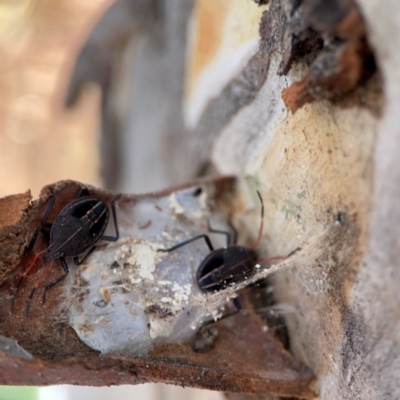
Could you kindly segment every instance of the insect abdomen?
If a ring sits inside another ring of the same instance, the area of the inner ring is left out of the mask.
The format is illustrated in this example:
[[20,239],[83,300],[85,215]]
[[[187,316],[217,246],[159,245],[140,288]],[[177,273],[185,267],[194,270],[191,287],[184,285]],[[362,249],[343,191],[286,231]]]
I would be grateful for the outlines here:
[[257,259],[257,255],[254,250],[240,246],[235,245],[231,245],[226,248],[215,250],[208,255],[203,261],[197,271],[197,281],[200,289],[204,291],[218,291],[224,289],[229,285],[243,281],[254,272],[254,266]]

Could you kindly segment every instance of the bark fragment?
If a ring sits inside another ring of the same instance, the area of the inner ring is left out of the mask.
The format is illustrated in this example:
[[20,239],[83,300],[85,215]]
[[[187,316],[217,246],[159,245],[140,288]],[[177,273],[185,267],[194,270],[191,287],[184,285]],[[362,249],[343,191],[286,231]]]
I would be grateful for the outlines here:
[[[337,0],[333,1],[319,0],[307,0],[300,2],[292,2],[284,0],[272,2],[269,10],[264,13],[260,26],[261,44],[261,50],[266,56],[273,52],[281,53],[280,67],[278,71],[278,75],[286,75],[294,63],[302,61],[308,68],[303,78],[282,91],[282,98],[289,109],[294,112],[305,104],[318,100],[327,99],[336,103],[342,103],[346,106],[360,104],[369,106],[362,98],[364,92],[355,90],[364,85],[373,75],[377,70],[373,53],[367,41],[364,22],[358,9],[351,0]],[[355,93],[351,102],[345,101],[348,96]],[[379,111],[380,105],[375,105],[374,111]]]
[[8,196],[0,200],[0,285],[13,270],[17,266],[27,241],[28,233],[27,227],[21,222],[25,219],[31,198],[30,190],[24,193],[16,195]]
[[[15,306],[11,310],[11,299],[13,295],[13,279],[21,270],[6,271],[8,279],[0,288],[0,367],[3,372],[0,377],[0,384],[23,385],[41,385],[67,383],[99,386],[115,384],[134,384],[146,382],[164,382],[223,391],[315,398],[315,379],[310,369],[297,362],[274,337],[263,331],[262,326],[250,316],[239,315],[218,324],[218,336],[212,349],[204,353],[196,353],[190,344],[170,344],[157,347],[145,356],[128,358],[124,355],[111,355],[100,357],[98,352],[93,350],[80,341],[68,323],[68,299],[63,297],[62,284],[56,286],[50,291],[44,304],[37,303],[29,318],[25,318],[26,294],[30,293],[34,280],[42,272],[39,264],[20,291]],[[18,223],[13,228],[24,232],[24,244],[28,242],[34,230],[39,224],[51,193],[56,192],[56,203],[47,218],[51,222],[65,205],[75,198],[78,184],[72,181],[63,181],[47,187],[42,191],[40,199],[28,206],[29,193],[0,201],[0,210],[7,210],[3,205],[14,204],[16,210],[24,210],[28,218],[19,221],[18,217],[11,220]],[[227,196],[232,189],[233,178],[220,178],[213,181],[215,185],[215,196]],[[108,202],[115,196],[111,193],[90,187],[90,193]],[[175,189],[170,189],[156,194],[149,194],[149,199],[171,193]],[[122,195],[121,202],[135,202],[135,197]],[[47,245],[41,234],[34,248]],[[153,313],[166,313],[157,305],[147,311]],[[53,272],[57,275],[59,271],[51,271],[48,279],[54,279]]]

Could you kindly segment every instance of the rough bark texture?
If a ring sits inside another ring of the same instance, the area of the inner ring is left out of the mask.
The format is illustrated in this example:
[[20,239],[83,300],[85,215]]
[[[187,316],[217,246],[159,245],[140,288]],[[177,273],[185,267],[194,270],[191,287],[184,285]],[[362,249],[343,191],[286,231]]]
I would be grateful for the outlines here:
[[400,253],[397,229],[400,216],[398,208],[400,171],[398,155],[400,148],[400,134],[398,126],[398,111],[400,102],[399,81],[399,53],[394,43],[400,39],[400,6],[395,0],[382,4],[376,1],[360,1],[360,7],[367,21],[370,42],[373,46],[384,81],[385,101],[385,109],[379,125],[374,157],[374,190],[372,198],[373,210],[370,217],[370,234],[368,240],[368,249],[360,266],[355,284],[352,289],[350,312],[344,323],[346,328],[341,347],[343,384],[340,394],[345,398],[369,398],[396,399],[400,396],[399,379],[400,374],[399,363],[400,354],[398,322],[400,317],[399,312],[399,297],[398,293],[399,275],[398,261]]
[[[17,265],[8,260],[6,251],[14,248],[2,246],[2,263],[8,267],[2,271],[5,280],[0,290],[0,344],[1,384],[20,385],[43,385],[65,383],[100,386],[104,385],[151,382],[164,382],[223,391],[249,393],[267,393],[284,396],[315,397],[315,379],[310,369],[303,366],[291,357],[278,340],[268,333],[263,332],[262,326],[250,316],[239,316],[218,325],[218,334],[215,341],[208,351],[201,353],[193,351],[191,344],[174,344],[157,347],[146,356],[126,358],[122,355],[102,356],[81,342],[68,323],[68,299],[63,294],[63,284],[55,286],[48,294],[46,303],[36,304],[28,319],[25,315],[27,297],[43,269],[42,262],[38,263],[17,291],[17,299],[13,308],[11,301],[24,266],[33,254],[17,257],[17,251],[11,252],[17,260]],[[11,237],[11,246],[26,247],[20,245],[20,241],[28,243],[40,221],[47,206],[50,194],[56,194],[56,201],[45,222],[53,220],[64,206],[75,198],[78,186],[76,182],[66,181],[45,188],[40,199],[29,206],[30,193],[1,199],[2,222],[7,214],[15,217],[11,220],[14,230],[20,232],[21,240]],[[215,180],[215,200],[232,189],[232,178]],[[113,194],[90,187],[90,193],[108,202],[113,198]],[[118,201],[122,205],[135,204],[137,196],[124,196]],[[35,251],[46,246],[46,239],[41,235],[35,245]],[[47,278],[46,283],[59,276],[58,268],[53,268]],[[157,194],[149,194],[149,198],[169,194],[171,189]]]
[[[319,243],[315,248],[309,247],[310,260],[299,263],[292,271],[276,276],[274,283],[275,295],[283,305],[292,306],[295,311],[286,315],[292,352],[315,370],[319,378],[320,398],[325,399],[355,399],[398,398],[399,357],[397,324],[398,296],[392,291],[398,284],[395,259],[398,249],[395,230],[398,207],[397,179],[399,170],[393,157],[399,150],[394,111],[398,106],[398,53],[394,48],[392,38],[398,38],[399,9],[392,4],[382,7],[365,1],[358,12],[352,3],[341,2],[307,1],[292,3],[276,0],[264,14],[261,29],[263,53],[269,56],[269,69],[266,82],[253,103],[235,116],[215,143],[213,158],[218,170],[226,172],[241,172],[250,188],[261,187],[266,204],[266,224],[269,233],[265,240],[270,254],[281,254],[305,243]],[[287,108],[297,112],[282,115],[281,108],[274,104],[274,96],[281,92]],[[376,74],[364,85],[364,79],[372,70],[375,63],[383,77],[385,98]],[[294,22],[299,14],[304,28],[300,30],[305,36],[292,35]],[[315,40],[322,32],[324,41],[320,49],[313,47]],[[257,112],[268,107],[268,116]],[[281,73],[287,73],[285,80],[278,78]],[[362,24],[361,13],[365,19],[367,28]],[[257,124],[256,128],[249,127],[251,121]],[[333,226],[341,231],[335,236]],[[379,111],[383,113],[382,121],[378,119]],[[226,156],[220,158],[223,147]],[[332,106],[321,98],[332,101]],[[371,63],[372,49],[375,61]],[[363,110],[365,104],[370,111]]]
[[[400,6],[396,0],[383,3],[376,0],[305,0],[301,1],[273,0],[264,11],[260,26],[260,49],[218,94],[206,87],[213,94],[195,128],[186,127],[182,109],[186,52],[188,43],[186,35],[193,6],[202,2],[162,2],[156,28],[146,31],[130,49],[135,55],[132,75],[135,89],[130,104],[131,119],[123,140],[126,166],[134,168],[135,185],[141,190],[191,178],[212,169],[224,174],[239,175],[239,192],[234,201],[238,206],[233,218],[241,233],[256,236],[257,221],[249,218],[242,206],[259,189],[265,202],[265,230],[259,250],[262,256],[288,254],[300,246],[302,256],[295,265],[269,280],[268,287],[285,313],[291,353],[314,371],[318,379],[318,392],[321,399],[399,399],[399,276],[398,262],[400,250],[398,240],[400,183],[398,111],[400,107],[400,54],[397,47],[400,40]],[[138,379],[159,379],[156,359],[145,375],[142,360],[129,361],[101,360],[72,338],[71,333],[62,333],[63,344],[71,340],[77,345],[73,352],[81,352],[91,360],[84,368],[101,368],[99,362],[138,372]],[[163,381],[180,382],[178,375],[185,372],[185,382],[197,385],[189,362],[183,370],[170,368]],[[199,386],[226,389],[225,382],[216,383],[226,373],[221,370],[208,381],[200,381]],[[241,389],[248,392],[252,386],[265,395],[270,395],[260,382],[248,376]],[[74,89],[87,79],[76,79],[86,62],[84,50],[77,68]],[[265,318],[267,300],[255,301],[255,311]],[[26,324],[16,319],[12,338],[23,334]],[[105,113],[103,129],[109,129],[110,114]],[[242,333],[246,325],[241,319],[237,328]],[[175,355],[181,351],[176,349],[170,365],[177,366]],[[121,177],[124,187],[129,187],[129,178]],[[219,354],[223,360],[227,348],[222,346]],[[52,356],[40,353],[47,363]],[[15,267],[6,267],[1,268],[8,273]],[[198,357],[194,362],[197,369],[201,364]],[[227,322],[227,330],[237,331]],[[238,375],[228,375],[233,379],[240,379]],[[206,353],[204,360],[212,360]]]
[[277,53],[281,55],[281,59],[278,74],[287,75],[294,62],[300,61],[310,66],[303,78],[282,91],[282,97],[287,107],[293,112],[305,104],[317,100],[328,99],[342,106],[350,104],[348,98],[349,94],[359,89],[353,96],[351,106],[366,103],[361,98],[360,88],[376,71],[374,56],[368,44],[363,20],[355,4],[351,1],[334,1],[328,2],[307,0],[294,5],[290,2],[278,1],[272,2],[269,10],[265,12],[260,26],[261,42],[261,51],[268,56],[272,53]]
[[[69,88],[68,105],[72,104],[81,86],[94,79],[101,84],[105,98],[103,102],[103,138],[106,155],[103,159],[103,174],[107,188],[115,188],[117,184],[122,191],[147,191],[179,183],[207,172],[210,147],[215,136],[238,110],[253,99],[265,79],[267,65],[259,54],[252,57],[238,76],[232,79],[219,96],[212,98],[195,129],[185,126],[182,105],[185,87],[185,72],[189,20],[194,6],[193,1],[171,0],[160,0],[138,12],[128,12],[123,10],[137,7],[138,0],[120,0],[112,7],[94,30],[80,56]],[[112,64],[109,55],[119,51],[118,62]],[[107,70],[101,59],[107,55]],[[114,169],[117,164],[121,170],[118,175]],[[137,30],[139,21],[141,30],[139,36]],[[146,175],[142,172],[145,164]],[[118,46],[113,46],[117,38]],[[109,152],[109,142],[113,151]],[[219,12],[216,5],[215,14]],[[148,159],[154,160],[149,164]]]
[[15,268],[18,264],[25,247],[28,230],[26,226],[22,223],[26,218],[26,213],[28,209],[31,198],[30,191],[19,195],[14,195],[3,198],[0,204],[0,285]]

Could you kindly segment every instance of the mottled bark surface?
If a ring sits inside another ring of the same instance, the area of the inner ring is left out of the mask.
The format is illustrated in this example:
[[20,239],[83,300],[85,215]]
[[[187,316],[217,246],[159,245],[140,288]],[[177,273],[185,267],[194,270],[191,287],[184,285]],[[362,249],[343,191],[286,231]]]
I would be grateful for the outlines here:
[[[218,170],[226,172],[238,171],[245,177],[249,188],[261,187],[266,203],[266,223],[268,235],[265,240],[270,254],[287,252],[294,247],[314,243],[314,247],[303,247],[310,257],[307,261],[300,261],[292,271],[277,275],[274,283],[275,295],[283,305],[293,307],[295,311],[286,315],[292,352],[315,370],[319,378],[320,398],[325,399],[355,399],[398,398],[398,302],[394,288],[398,285],[396,216],[398,211],[397,175],[398,133],[394,111],[398,106],[398,52],[394,50],[393,37],[398,38],[399,9],[392,2],[381,9],[378,3],[360,2],[358,12],[353,2],[304,1],[295,3],[274,1],[264,14],[261,29],[263,53],[269,56],[269,69],[266,82],[253,103],[233,118],[216,142],[213,158]],[[286,106],[297,113],[283,113],[272,94],[281,93]],[[255,113],[266,106],[270,112],[267,116]],[[315,47],[317,37],[323,38],[321,48]],[[252,120],[262,129],[248,127]],[[234,144],[227,149],[228,138]],[[375,64],[382,79],[374,72]],[[279,74],[287,74],[285,79],[278,78]],[[223,148],[226,157],[219,157]],[[340,231],[334,235],[333,226]]]
[[26,213],[29,208],[31,197],[29,190],[28,192],[18,195],[14,195],[3,198],[0,204],[0,284],[2,283],[18,264],[25,247],[28,231],[27,226],[21,223],[26,217]]
[[[28,243],[40,221],[47,206],[50,194],[55,192],[56,202],[45,221],[52,221],[64,206],[75,198],[78,187],[76,182],[66,181],[45,188],[39,200],[29,205],[29,193],[2,199],[0,209],[4,214],[12,216],[13,230],[20,232],[20,241],[12,236],[8,248],[2,247],[3,283],[0,290],[0,344],[1,384],[22,385],[42,385],[66,383],[97,386],[117,384],[134,384],[146,382],[164,382],[230,392],[259,393],[310,398],[315,397],[315,379],[311,371],[293,359],[278,340],[268,333],[264,332],[261,325],[249,315],[228,319],[217,326],[218,332],[215,343],[205,352],[201,353],[193,351],[191,344],[174,344],[157,347],[145,356],[127,358],[122,355],[101,355],[81,342],[68,322],[68,298],[61,283],[48,293],[46,304],[36,300],[28,318],[25,314],[27,297],[44,268],[40,260],[18,289],[15,304],[12,308],[12,299],[24,267],[32,258],[32,254],[24,253],[20,242]],[[232,179],[216,179],[215,200],[232,189]],[[89,192],[108,203],[115,195],[91,187]],[[130,203],[135,204],[136,196],[124,196],[118,201],[121,207],[128,207]],[[47,240],[41,235],[35,245],[35,251],[46,246]],[[54,267],[45,281],[51,281],[61,273]],[[147,197],[152,198],[172,192],[167,190]],[[12,263],[7,257],[7,248],[15,257]]]
[[[211,88],[199,86],[198,92],[209,91],[209,99],[196,124],[190,127],[184,122],[186,105],[184,75],[187,74],[189,18],[203,1],[174,2],[154,2],[162,7],[145,11],[149,18],[142,33],[125,47],[127,62],[124,78],[114,82],[109,75],[98,80],[108,94],[104,101],[103,130],[112,133],[117,126],[123,148],[124,173],[118,178],[125,189],[146,190],[189,179],[211,170],[239,176],[239,191],[233,202],[238,206],[232,220],[240,229],[242,244],[255,235],[259,221],[248,215],[244,205],[259,189],[265,202],[265,231],[258,249],[261,256],[287,254],[300,247],[300,254],[295,263],[269,279],[267,292],[272,293],[286,320],[290,352],[315,372],[320,399],[397,399],[399,395],[399,313],[398,278],[399,175],[398,156],[400,149],[398,114],[400,107],[399,44],[400,8],[396,1],[305,0],[301,1],[271,0],[267,8],[264,1],[256,1],[264,9],[260,24],[260,51],[243,60],[244,67],[217,93]],[[142,360],[135,361],[100,359],[74,338],[68,328],[60,334],[60,348],[74,342],[73,352],[91,359],[90,363],[62,360],[62,368],[78,362],[83,370],[114,366],[134,371],[128,379],[159,379],[156,359],[145,374]],[[218,387],[216,382],[225,374],[222,367],[212,376],[214,380],[197,382],[201,357],[210,361],[212,356],[197,356],[195,361],[173,371],[167,368],[163,380],[177,383],[183,373],[186,383],[226,390],[225,382]],[[79,73],[91,64],[88,49],[96,49],[93,33],[79,59],[70,94],[91,76]],[[108,108],[127,81],[132,83],[132,92],[118,113]],[[241,389],[270,395],[260,382],[247,376]],[[20,317],[10,336],[28,341],[23,329],[34,329]],[[226,320],[226,341],[234,346],[227,332],[246,329],[247,321],[239,319],[236,329]],[[40,344],[35,351],[47,362],[59,354],[53,344],[48,355]],[[255,312],[265,318],[267,300],[255,301]],[[125,122],[123,115],[130,117],[125,125],[113,125],[115,118]],[[0,271],[8,273],[13,260],[8,260]],[[177,358],[169,358],[165,365],[178,365]],[[227,348],[223,346],[215,353],[223,358]],[[106,27],[101,22],[94,32],[98,34]],[[187,350],[174,348],[174,357]],[[206,72],[217,67],[210,61]],[[132,32],[122,31],[126,41]],[[3,335],[8,330],[3,318]],[[221,37],[232,36],[227,29]]]
[[279,54],[281,58],[278,71],[278,75],[287,75],[293,64],[300,62],[308,66],[307,71],[300,81],[294,83],[282,91],[282,97],[287,107],[294,112],[305,104],[318,100],[328,99],[340,106],[356,106],[361,105],[375,107],[375,111],[379,111],[379,104],[368,104],[366,93],[372,89],[365,89],[365,83],[377,71],[374,56],[367,39],[363,18],[353,1],[335,1],[330,2],[316,1],[307,1],[299,2],[296,6],[284,1],[278,1],[272,2],[269,10],[264,13],[260,26],[261,44],[261,51],[268,56],[273,53]]

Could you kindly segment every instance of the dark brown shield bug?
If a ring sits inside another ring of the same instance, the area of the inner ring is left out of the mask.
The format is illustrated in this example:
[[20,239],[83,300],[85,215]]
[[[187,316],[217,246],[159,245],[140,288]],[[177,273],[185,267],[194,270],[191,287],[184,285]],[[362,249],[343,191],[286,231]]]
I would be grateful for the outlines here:
[[[260,242],[263,230],[264,206],[261,194],[257,191],[261,204],[261,220],[258,237],[255,243],[250,247],[237,245],[238,232],[230,221],[229,224],[233,233],[214,229],[208,226],[208,232],[223,234],[227,236],[227,243],[225,247],[217,249],[214,248],[208,235],[201,234],[173,246],[167,249],[158,249],[158,251],[167,252],[171,252],[190,243],[200,239],[204,239],[210,251],[198,267],[196,274],[196,280],[200,289],[205,292],[213,292],[225,289],[229,286],[243,281],[254,274],[257,261],[269,261],[287,258],[285,257],[275,257],[259,259],[255,249]],[[237,310],[224,314],[220,319],[237,314],[241,309],[241,305],[238,299],[236,298],[232,300]]]
[[[48,239],[48,246],[42,251],[37,253],[18,281],[13,299],[13,305],[15,301],[18,288],[34,266],[38,257],[42,255],[44,262],[49,264],[38,278],[30,294],[25,315],[29,316],[31,301],[39,284],[51,270],[55,261],[59,259],[64,272],[61,276],[46,285],[43,294],[43,303],[46,299],[46,292],[51,288],[66,278],[69,273],[69,268],[65,258],[73,258],[75,265],[80,265],[96,248],[95,244],[100,240],[115,241],[119,239],[119,233],[115,207],[115,202],[119,199],[119,195],[112,200],[110,205],[113,216],[115,228],[115,236],[107,236],[103,235],[109,220],[109,210],[107,204],[98,197],[91,196],[86,188],[81,187],[75,199],[66,205],[57,216],[53,223],[47,223],[46,219],[56,200],[54,192],[42,218],[41,223],[34,233],[26,251],[31,252],[40,232]],[[85,191],[89,196],[82,197]],[[82,259],[78,259],[80,255],[84,255]]]

